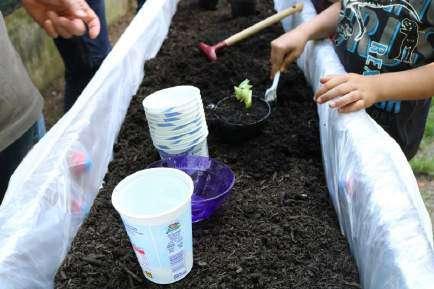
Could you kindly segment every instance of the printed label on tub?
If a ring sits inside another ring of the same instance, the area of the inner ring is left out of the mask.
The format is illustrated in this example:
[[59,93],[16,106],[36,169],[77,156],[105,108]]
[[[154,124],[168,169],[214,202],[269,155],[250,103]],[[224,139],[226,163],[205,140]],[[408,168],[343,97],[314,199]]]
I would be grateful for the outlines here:
[[149,263],[147,259],[145,250],[134,245],[133,244],[133,248],[135,252],[139,262],[141,265],[141,267],[147,270],[149,270]]
[[169,225],[166,233],[168,240],[167,249],[169,253],[170,264],[172,269],[173,277],[174,281],[186,275],[187,271],[183,247],[183,242],[181,226],[180,222],[176,222],[170,225]]
[[174,220],[170,222],[159,225],[146,225],[127,223],[124,222],[127,232],[133,245],[133,248],[146,278],[157,283],[165,284],[174,282],[186,276],[191,269],[193,263],[192,244],[191,213],[191,206]]

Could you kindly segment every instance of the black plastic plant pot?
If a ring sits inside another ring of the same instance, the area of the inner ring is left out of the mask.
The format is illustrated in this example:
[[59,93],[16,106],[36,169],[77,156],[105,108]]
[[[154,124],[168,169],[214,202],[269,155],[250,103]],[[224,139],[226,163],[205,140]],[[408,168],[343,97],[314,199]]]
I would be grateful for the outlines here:
[[219,0],[198,0],[198,3],[199,7],[200,7],[207,10],[216,10]]
[[271,108],[268,102],[258,97],[253,97],[252,107],[248,109],[245,108],[244,103],[241,103],[232,96],[221,99],[212,111],[215,118],[210,124],[211,132],[226,143],[240,143],[256,136],[260,134],[268,119],[271,114]]
[[246,16],[253,15],[256,13],[256,1],[258,0],[230,0],[232,15],[234,17]]

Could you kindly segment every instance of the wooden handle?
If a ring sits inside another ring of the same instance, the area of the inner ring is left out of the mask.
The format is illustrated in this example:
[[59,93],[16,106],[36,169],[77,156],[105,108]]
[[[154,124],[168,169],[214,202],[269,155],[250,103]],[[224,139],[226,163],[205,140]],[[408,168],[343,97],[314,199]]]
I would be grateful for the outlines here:
[[268,27],[278,22],[284,18],[295,13],[300,12],[303,8],[303,3],[299,3],[294,5],[289,8],[282,11],[263,20],[253,25],[234,35],[226,39],[224,42],[229,46],[233,45],[247,38]]

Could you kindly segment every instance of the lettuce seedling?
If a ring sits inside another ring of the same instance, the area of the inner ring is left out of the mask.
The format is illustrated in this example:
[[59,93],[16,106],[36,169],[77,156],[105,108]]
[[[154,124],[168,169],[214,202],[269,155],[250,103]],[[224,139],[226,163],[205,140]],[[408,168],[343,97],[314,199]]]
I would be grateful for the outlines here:
[[249,109],[252,105],[252,85],[250,85],[250,81],[246,78],[244,81],[239,84],[239,86],[234,86],[235,98],[241,102],[244,102],[246,109]]

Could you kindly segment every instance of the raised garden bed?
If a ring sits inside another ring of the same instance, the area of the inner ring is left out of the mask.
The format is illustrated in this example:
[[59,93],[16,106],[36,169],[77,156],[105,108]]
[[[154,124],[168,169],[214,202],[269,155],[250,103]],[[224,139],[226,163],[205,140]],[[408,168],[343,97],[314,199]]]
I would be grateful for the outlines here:
[[[279,100],[266,127],[261,135],[238,146],[222,144],[214,136],[209,138],[210,155],[230,165],[238,177],[232,195],[212,219],[193,225],[194,245],[194,264],[192,272],[183,280],[165,287],[175,288],[358,288],[357,271],[346,242],[340,232],[335,213],[329,201],[322,167],[316,111],[311,92],[300,71],[293,67],[282,77],[278,93]],[[119,217],[113,208],[110,199],[113,188],[124,177],[146,166],[159,158],[151,143],[141,102],[144,96],[162,88],[182,84],[193,84],[201,89],[205,104],[213,103],[232,93],[233,86],[246,78],[250,79],[257,94],[262,94],[271,83],[268,77],[269,42],[284,31],[277,25],[244,43],[223,51],[216,63],[209,63],[196,48],[200,41],[215,42],[273,13],[272,1],[258,1],[258,14],[250,17],[232,19],[229,4],[222,2],[217,11],[204,11],[197,6],[197,1],[182,0],[168,37],[156,59],[147,63],[145,80],[139,94],[132,102],[115,150],[115,156],[90,216],[80,231],[56,279],[56,288],[161,288],[144,278]]]

